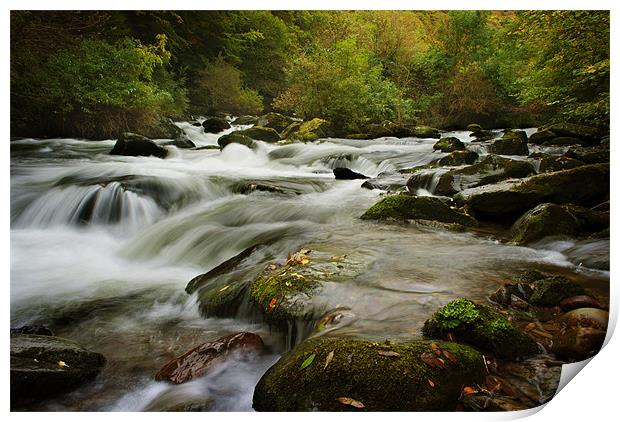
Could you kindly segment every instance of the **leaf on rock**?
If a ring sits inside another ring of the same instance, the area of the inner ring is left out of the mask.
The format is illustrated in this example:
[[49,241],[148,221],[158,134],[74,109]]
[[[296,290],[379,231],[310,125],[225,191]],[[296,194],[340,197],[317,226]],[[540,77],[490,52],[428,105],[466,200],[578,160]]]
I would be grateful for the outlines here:
[[57,365],[62,368],[67,367],[69,367],[69,365],[68,365],[63,361],[59,361],[58,360]]
[[277,269],[278,267],[279,266],[273,263],[267,266],[267,269],[273,271]]
[[433,342],[431,344],[431,348],[435,354],[435,355],[440,356],[441,356],[442,351],[440,347],[439,347],[437,343]]
[[399,353],[392,351],[378,351],[378,354],[382,356],[391,357],[395,357],[397,358],[401,356]]
[[227,285],[225,286],[218,291],[221,292],[222,292],[228,289],[229,287],[230,289],[230,285]]
[[455,354],[451,352],[446,350],[442,350],[442,353],[445,358],[453,364],[457,364],[459,360],[458,361],[458,357]]
[[303,258],[301,258],[299,262],[300,264],[305,265],[309,263],[310,261],[311,260],[305,257]]
[[277,303],[277,302],[276,298],[272,298],[269,303],[268,305],[268,309],[271,310],[273,310],[275,307]]
[[308,367],[312,363],[316,356],[316,353],[312,353],[308,358],[306,358],[302,364],[301,363],[300,369],[304,369]]
[[345,405],[347,405],[360,409],[365,407],[363,403],[354,399],[346,397],[341,397],[337,398],[337,401]]
[[430,366],[434,368],[441,369],[445,368],[445,364],[443,360],[438,358],[434,353],[424,353],[420,355],[420,359],[425,363]]
[[467,395],[469,395],[477,393],[477,391],[472,387],[464,387],[463,389],[463,393]]
[[435,388],[436,384],[437,386],[436,382],[432,381],[431,379],[427,379],[427,381],[430,386],[430,387]]
[[335,261],[339,261],[343,260],[348,256],[346,255],[341,255],[337,256],[333,256],[331,259]]
[[328,366],[332,360],[334,356],[334,351],[332,351],[327,355],[324,367],[325,370]]

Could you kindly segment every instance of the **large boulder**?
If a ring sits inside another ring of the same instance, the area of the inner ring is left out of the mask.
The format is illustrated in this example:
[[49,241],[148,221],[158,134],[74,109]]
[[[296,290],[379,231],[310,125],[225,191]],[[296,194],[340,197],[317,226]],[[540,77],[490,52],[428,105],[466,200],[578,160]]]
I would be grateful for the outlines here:
[[454,196],[455,201],[460,205],[467,205],[479,216],[490,218],[515,218],[519,215],[539,204],[546,202],[559,203],[572,203],[582,205],[590,205],[602,200],[609,194],[610,182],[609,164],[594,164],[557,172],[541,174],[521,180],[511,180],[464,190]]
[[570,158],[581,161],[588,164],[605,163],[610,162],[610,152],[608,147],[606,148],[601,147],[597,148],[588,147],[590,148],[579,147],[575,146],[568,149],[568,150],[564,155],[565,157]]
[[411,129],[411,136],[418,138],[434,138],[438,139],[441,138],[441,134],[439,130],[435,128],[427,126],[416,126]]
[[467,150],[463,151],[454,151],[446,156],[441,158],[437,163],[441,166],[459,166],[469,164],[473,164],[480,156],[475,152]]
[[289,131],[289,127],[285,132],[290,139],[306,142],[316,141],[321,138],[326,138],[334,135],[330,122],[319,118],[315,118],[309,121],[301,123],[299,127],[294,131]]
[[256,124],[260,126],[273,129],[280,133],[296,120],[292,118],[279,113],[271,112],[259,117]]
[[181,384],[203,376],[219,364],[226,360],[233,352],[244,354],[253,353],[262,350],[264,346],[261,337],[255,334],[247,332],[243,332],[225,336],[198,346],[179,357],[172,360],[162,367],[155,376],[156,381],[161,381],[165,380],[177,384]]
[[445,201],[437,197],[421,196],[416,196],[405,194],[399,194],[395,195],[388,195],[368,209],[360,218],[370,220],[387,220],[391,219],[400,221],[412,219],[416,219],[437,221],[445,223],[454,223],[466,226],[473,226],[477,225],[477,221],[470,216],[452,209]]
[[258,122],[259,118],[254,116],[246,115],[245,116],[241,116],[235,119],[231,124],[234,125],[253,125],[258,124]]
[[490,154],[478,163],[464,168],[451,170],[441,175],[435,190],[435,194],[451,196],[462,190],[492,183],[511,178],[523,178],[535,173],[533,165],[529,162],[518,160],[514,160],[492,154]]
[[539,152],[530,154],[529,158],[534,162],[538,164],[538,173],[544,173],[565,170],[578,167],[586,164],[584,162],[564,156],[556,156],[544,153]]
[[230,128],[231,126],[226,119],[218,117],[212,117],[205,119],[202,123],[205,132],[210,133],[218,133]]
[[517,220],[512,227],[512,242],[518,244],[527,244],[545,237],[554,235],[573,236],[597,232],[604,229],[609,226],[609,214],[593,211],[589,209],[572,205],[560,205],[549,203],[543,203],[528,211]]
[[332,170],[336,179],[341,180],[346,180],[365,179],[369,179],[369,177],[364,175],[360,173],[355,172],[347,168],[339,167]]
[[591,145],[595,145],[599,144],[604,134],[600,129],[588,126],[568,123],[557,123],[544,128],[560,136],[578,138],[589,143]]
[[189,149],[197,147],[194,143],[186,134],[182,133],[181,135],[174,140],[167,143],[164,145],[171,145],[175,146],[180,149]]
[[447,138],[442,138],[432,146],[434,150],[439,150],[446,153],[455,151],[460,150],[465,150],[465,144],[456,137],[445,137]]
[[398,138],[415,136],[414,134],[414,130],[406,126],[400,125],[387,120],[379,124],[370,124],[363,128],[365,133],[350,134],[346,136],[349,139],[374,139],[384,137],[396,137]]
[[86,350],[78,344],[68,339],[45,335],[17,334],[10,337],[10,377],[11,403],[30,400],[37,400],[68,391],[87,381],[91,380],[97,376],[105,364],[105,359],[101,354]]
[[529,141],[530,143],[539,145],[551,140],[557,136],[554,132],[547,130],[540,129],[535,133],[534,133],[529,137]]
[[285,128],[281,133],[281,138],[284,139],[290,139],[293,134],[298,131],[299,131],[302,125],[302,122],[295,121]]
[[143,135],[151,139],[178,139],[182,135],[183,131],[170,119],[161,119],[158,123],[153,126],[151,126],[140,131]]
[[475,132],[483,130],[482,126],[478,124],[469,124],[466,126],[466,130],[468,131]]
[[401,343],[386,342],[382,344],[350,339],[322,337],[305,341],[284,356],[264,374],[254,390],[253,406],[256,411],[349,411],[357,410],[376,411],[452,411],[456,407],[464,386],[475,385],[483,381],[485,374],[483,357],[479,352],[467,346],[449,342],[420,340]]
[[487,141],[491,140],[495,138],[495,134],[491,131],[485,130],[480,129],[480,130],[473,131],[470,135],[471,138],[475,138],[471,141],[474,142],[480,142]]
[[253,140],[249,137],[245,135],[238,131],[237,132],[233,132],[229,134],[221,136],[218,140],[218,144],[221,149],[232,143],[237,143],[245,146],[249,148],[254,148],[255,144]]
[[495,140],[489,147],[489,151],[496,154],[507,155],[528,155],[529,153],[527,142],[527,135],[524,138],[525,132],[521,131],[514,131],[512,132],[506,132],[501,139]]
[[237,132],[238,134],[246,136],[251,139],[258,140],[270,143],[274,143],[280,141],[281,137],[275,129],[259,126],[256,126]]
[[470,344],[482,350],[490,352],[501,358],[510,359],[525,358],[539,353],[539,349],[535,341],[517,329],[499,312],[485,305],[475,303],[467,299],[459,298],[449,303],[439,310],[429,319],[424,323],[423,332],[425,336],[432,338],[445,339],[449,338],[455,341]]
[[554,334],[552,347],[552,351],[559,356],[580,360],[589,358],[596,354],[602,347],[605,339],[608,325],[609,315],[607,311],[593,308],[579,308],[566,313],[559,318],[559,322],[561,329]]
[[153,156],[164,159],[168,154],[168,150],[158,145],[149,139],[141,135],[124,131],[119,137],[113,148],[109,154],[112,155],[137,156]]

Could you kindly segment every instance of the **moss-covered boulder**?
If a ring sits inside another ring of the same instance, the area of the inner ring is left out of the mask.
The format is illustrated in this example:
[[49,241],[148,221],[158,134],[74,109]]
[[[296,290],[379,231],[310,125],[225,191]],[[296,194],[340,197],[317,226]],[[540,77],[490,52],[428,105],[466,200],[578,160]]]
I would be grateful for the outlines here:
[[556,156],[544,153],[537,152],[530,155],[528,158],[531,158],[533,162],[538,164],[538,173],[544,173],[565,170],[578,167],[586,164],[584,162],[564,156]]
[[587,291],[580,285],[561,276],[553,276],[533,281],[530,285],[532,292],[526,300],[531,304],[537,306],[557,306],[564,299],[580,295],[586,295]]
[[493,154],[489,154],[481,161],[473,165],[464,168],[451,170],[441,175],[435,190],[435,194],[451,196],[462,190],[496,182],[511,178],[523,178],[535,173],[534,167],[531,163],[520,160],[513,160]]
[[521,180],[511,180],[492,185],[487,185],[464,190],[453,196],[458,205],[467,205],[479,216],[483,216],[487,218],[516,218],[528,210],[541,203],[549,202],[561,204],[566,203],[572,203],[582,205],[591,205],[602,201],[609,194],[610,182],[609,164],[584,165],[573,169],[549,173],[541,174]]
[[387,220],[391,219],[400,221],[412,219],[432,220],[447,223],[455,223],[467,226],[477,226],[476,220],[470,216],[452,209],[445,201],[437,197],[421,196],[416,196],[404,194],[388,195],[368,209],[360,218],[368,220]]
[[237,143],[245,146],[249,148],[254,148],[255,144],[253,140],[249,137],[237,131],[238,132],[233,132],[229,134],[221,136],[218,140],[218,144],[222,150],[224,148],[228,145],[232,143]]
[[467,299],[460,298],[448,303],[425,322],[423,329],[424,335],[431,338],[444,339],[450,338],[455,341],[470,344],[482,350],[491,352],[501,358],[512,359],[523,358],[537,354],[540,350],[534,340],[517,329],[499,312],[487,306],[475,303]]
[[411,136],[418,138],[434,138],[438,139],[441,138],[441,134],[439,130],[435,128],[427,126],[416,126],[411,129]]
[[476,385],[484,380],[485,372],[483,358],[479,352],[467,346],[449,342],[420,340],[402,343],[388,343],[382,344],[342,338],[323,338],[309,339],[286,354],[264,374],[254,390],[253,406],[256,411],[350,411],[358,410],[373,411],[454,411],[464,386]]
[[258,117],[249,115],[245,115],[237,118],[233,121],[230,123],[233,125],[254,125],[258,123]]
[[222,131],[230,128],[231,126],[226,119],[218,117],[212,117],[205,119],[202,123],[202,127],[204,128],[204,132],[211,133],[218,133]]
[[538,131],[532,134],[529,138],[529,142],[535,144],[540,145],[547,141],[549,141],[558,136],[557,135],[557,134],[549,130],[543,130],[539,129]]
[[582,140],[578,138],[562,136],[560,137],[556,137],[546,141],[541,144],[544,146],[557,146],[578,145],[587,146],[588,144],[587,142]]
[[296,120],[288,116],[278,113],[274,112],[271,112],[259,117],[256,124],[263,127],[271,128],[275,130],[280,133]]
[[483,130],[481,126],[482,125],[476,124],[469,124],[466,126],[466,130],[474,132]]
[[446,137],[441,139],[433,145],[433,150],[439,150],[446,153],[455,151],[460,150],[465,150],[465,144],[455,137]]
[[439,160],[437,164],[441,166],[459,166],[469,164],[473,164],[480,156],[475,152],[467,150],[462,151],[454,151]]
[[167,118],[161,118],[160,121],[153,125],[146,128],[143,128],[140,132],[145,136],[151,139],[177,139],[184,133],[171,119]]
[[563,136],[577,138],[587,142],[591,145],[595,145],[600,143],[601,138],[606,134],[598,128],[588,126],[569,123],[557,123],[544,128],[559,136]]
[[333,131],[330,122],[319,118],[315,118],[309,121],[301,123],[298,129],[288,135],[291,139],[306,142],[316,141],[317,139],[333,136]]
[[491,131],[485,130],[476,130],[478,131],[473,131],[470,135],[471,138],[475,138],[471,141],[474,142],[480,142],[487,141],[491,140],[495,138],[495,134]]
[[345,254],[340,250],[324,245],[310,245],[291,255],[283,262],[275,262],[268,264],[262,272],[251,282],[249,292],[251,302],[262,314],[269,324],[286,327],[289,323],[299,321],[315,321],[329,310],[322,294],[326,287],[336,288],[336,284],[348,282],[364,271],[369,264],[367,257],[358,252],[350,252]]
[[572,147],[563,155],[566,157],[581,161],[588,164],[604,163],[608,163],[610,160],[610,152],[608,147],[606,148],[601,147],[597,148],[593,148],[591,147],[587,148],[583,147]]
[[525,244],[550,236],[558,235],[571,236],[597,232],[604,229],[609,226],[609,214],[593,211],[589,209],[572,205],[560,205],[549,203],[545,203],[537,206],[527,212],[518,219],[511,228],[512,238],[512,242],[518,244]]
[[250,138],[250,139],[262,141],[270,143],[274,143],[281,140],[280,136],[276,130],[271,128],[259,126],[256,126],[237,132],[238,134],[243,135]]
[[527,137],[523,131],[513,131],[511,132],[506,132],[501,139],[495,140],[489,147],[489,151],[496,154],[507,155],[529,155],[529,150],[527,144]]
[[105,364],[105,359],[101,354],[86,350],[78,344],[70,340],[58,337],[43,335],[17,334],[10,337],[10,386],[12,403],[28,400],[40,399],[71,390],[79,385],[96,377]]
[[302,122],[297,122],[297,121],[292,123],[284,129],[281,133],[281,138],[286,140],[287,139],[291,139],[292,135],[296,132],[301,128]]
[[112,155],[137,156],[153,156],[164,159],[168,153],[167,149],[160,146],[148,138],[141,135],[129,132],[125,132],[120,134],[117,141],[109,154]]

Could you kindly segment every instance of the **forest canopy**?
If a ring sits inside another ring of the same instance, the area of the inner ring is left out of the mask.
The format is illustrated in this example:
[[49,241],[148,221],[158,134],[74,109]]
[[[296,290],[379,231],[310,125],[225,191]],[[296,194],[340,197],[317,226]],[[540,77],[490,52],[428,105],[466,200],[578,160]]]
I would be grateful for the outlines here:
[[342,130],[355,132],[363,125],[386,120],[430,125],[442,128],[459,128],[475,122],[487,127],[519,127],[561,120],[609,128],[609,11],[181,11],[11,11],[11,131],[13,136],[72,136],[98,139],[115,137],[121,131],[149,132],[163,121],[225,112],[237,115],[277,111],[308,119],[325,118]]

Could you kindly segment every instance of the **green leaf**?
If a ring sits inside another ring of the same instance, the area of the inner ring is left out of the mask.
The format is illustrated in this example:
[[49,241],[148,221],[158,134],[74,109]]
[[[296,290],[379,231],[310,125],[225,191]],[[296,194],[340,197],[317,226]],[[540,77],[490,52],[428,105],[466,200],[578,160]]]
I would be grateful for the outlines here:
[[301,364],[300,369],[304,369],[310,365],[312,363],[316,356],[316,353],[312,353],[309,357],[305,359],[303,363]]

